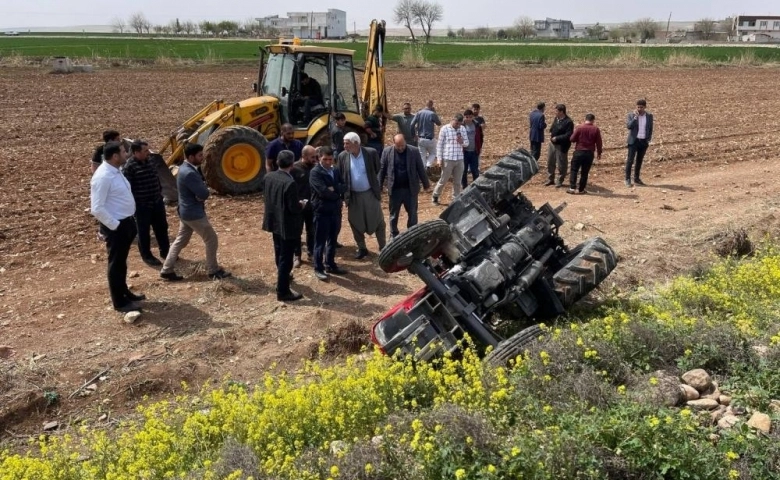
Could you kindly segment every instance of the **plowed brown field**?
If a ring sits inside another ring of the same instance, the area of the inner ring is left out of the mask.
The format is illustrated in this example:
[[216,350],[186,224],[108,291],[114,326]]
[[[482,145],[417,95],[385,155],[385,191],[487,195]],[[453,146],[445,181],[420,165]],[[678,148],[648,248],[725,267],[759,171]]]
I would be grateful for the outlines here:
[[[262,206],[259,196],[212,198],[207,208],[220,237],[220,262],[236,276],[225,282],[209,282],[202,268],[203,248],[196,238],[185,251],[178,270],[190,278],[179,284],[167,284],[132,251],[129,262],[134,290],[150,297],[140,322],[127,326],[108,304],[104,246],[95,239],[96,223],[89,213],[89,157],[103,130],[114,126],[126,136],[148,139],[154,149],[175,126],[215,98],[236,101],[251,94],[252,69],[103,70],[93,74],[58,76],[37,69],[0,69],[0,343],[14,350],[0,349],[0,441],[40,431],[43,421],[59,420],[62,429],[78,419],[101,425],[123,416],[146,395],[161,395],[178,390],[183,380],[195,385],[230,374],[234,379],[251,382],[273,362],[292,369],[328,334],[354,318],[368,327],[373,319],[421,284],[414,276],[382,274],[375,261],[355,261],[348,227],[342,230],[339,262],[352,273],[325,283],[316,281],[308,264],[295,271],[295,285],[306,297],[294,305],[279,304],[274,297],[275,274],[270,236],[260,230]],[[661,281],[710,258],[714,238],[730,228],[747,228],[755,239],[778,232],[778,176],[780,172],[780,86],[777,69],[718,69],[641,70],[467,69],[392,70],[387,73],[392,111],[408,100],[417,108],[431,97],[444,117],[477,100],[488,122],[482,169],[512,148],[527,145],[527,114],[537,101],[564,102],[577,122],[589,111],[595,112],[607,146],[603,161],[595,163],[587,196],[568,196],[560,189],[543,188],[541,173],[523,190],[536,205],[565,202],[563,236],[571,246],[587,237],[600,234],[620,253],[621,263],[607,283],[621,289]],[[658,125],[643,173],[647,187],[630,189],[623,186],[624,117],[639,96],[645,97]],[[107,368],[111,368],[91,395],[66,398],[87,380]],[[433,218],[442,210],[421,197],[421,221]],[[61,401],[46,410],[43,391],[57,391]],[[169,211],[172,236],[179,225],[174,213]]]

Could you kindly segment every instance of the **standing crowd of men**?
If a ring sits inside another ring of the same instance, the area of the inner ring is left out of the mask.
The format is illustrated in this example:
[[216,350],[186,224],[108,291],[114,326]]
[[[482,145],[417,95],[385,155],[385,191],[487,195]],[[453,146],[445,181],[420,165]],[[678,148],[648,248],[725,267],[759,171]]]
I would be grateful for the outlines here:
[[[474,180],[479,177],[479,165],[486,123],[477,104],[455,115],[444,126],[430,99],[424,108],[412,115],[410,102],[403,105],[403,112],[390,117],[379,105],[366,120],[362,131],[349,130],[344,113],[335,113],[330,130],[332,146],[311,147],[294,138],[294,126],[282,124],[279,137],[267,144],[264,189],[265,211],[262,228],[272,234],[277,272],[277,300],[294,302],[303,296],[291,288],[293,269],[302,265],[304,247],[317,279],[327,281],[331,276],[349,273],[335,262],[344,205],[356,247],[355,259],[363,259],[370,255],[365,236],[375,236],[380,252],[385,246],[387,226],[381,204],[383,191],[388,191],[390,240],[399,235],[399,217],[403,206],[407,216],[407,229],[418,223],[418,200],[420,189],[431,191],[429,176],[434,165],[441,167],[441,175],[432,192],[432,201],[437,206],[445,185],[452,179],[454,199],[467,185],[469,172]],[[128,253],[137,234],[140,257],[148,266],[159,267],[162,280],[182,281],[174,268],[181,250],[187,246],[194,232],[205,244],[206,272],[211,279],[225,279],[232,275],[220,267],[217,259],[218,237],[204,209],[210,193],[199,167],[203,161],[203,146],[188,143],[177,178],[179,230],[172,244],[169,239],[167,218],[159,176],[149,160],[149,144],[139,139],[130,144],[129,153],[117,131],[107,130],[92,159],[91,212],[100,223],[99,237],[106,242],[108,254],[108,284],[113,307],[120,312],[140,310],[144,295],[131,292],[126,283]],[[603,142],[593,114],[585,114],[585,121],[576,127],[563,104],[557,104],[549,133],[546,186],[562,187],[569,173],[569,194],[585,194],[592,162],[601,158]],[[653,115],[646,111],[646,100],[640,99],[626,120],[628,152],[625,169],[626,186],[643,185],[640,174],[645,154],[653,136]],[[529,115],[531,152],[538,161],[547,127],[543,102]],[[384,121],[389,118],[398,124],[398,131],[389,147],[383,144]],[[154,232],[161,261],[152,252],[150,230]],[[574,151],[569,169],[568,151],[574,144]],[[366,145],[362,145],[361,134],[365,135]]]

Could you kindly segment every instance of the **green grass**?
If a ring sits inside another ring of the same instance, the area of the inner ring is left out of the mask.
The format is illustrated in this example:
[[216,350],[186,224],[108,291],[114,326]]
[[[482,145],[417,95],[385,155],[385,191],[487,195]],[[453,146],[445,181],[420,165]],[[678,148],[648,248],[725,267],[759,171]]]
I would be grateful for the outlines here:
[[[714,63],[729,63],[748,55],[757,63],[780,62],[780,49],[770,48],[719,46],[671,47],[664,46],[624,47],[613,45],[546,44],[488,45],[479,42],[468,44],[436,44],[411,46],[405,43],[387,42],[385,52],[385,61],[389,64],[399,63],[405,48],[422,48],[426,62],[436,64],[456,64],[463,61],[505,60],[510,62],[547,64],[568,61],[582,61],[607,62],[636,49],[641,59],[649,63],[663,63],[670,55],[683,53]],[[253,61],[257,58],[258,48],[265,42],[248,40],[129,38],[95,37],[68,37],[58,38],[21,36],[13,38],[0,38],[0,57],[12,56],[37,57],[67,56],[78,58],[107,58],[121,60],[151,60],[162,57],[198,61],[205,59],[227,61]],[[355,60],[358,65],[365,59],[365,44],[358,42],[326,43],[325,45],[355,50]]]

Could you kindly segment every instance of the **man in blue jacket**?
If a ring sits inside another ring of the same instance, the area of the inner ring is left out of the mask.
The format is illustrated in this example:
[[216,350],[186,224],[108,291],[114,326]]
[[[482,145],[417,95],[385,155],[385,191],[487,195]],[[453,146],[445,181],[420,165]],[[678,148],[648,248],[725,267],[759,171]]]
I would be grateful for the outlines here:
[[531,112],[529,116],[530,130],[530,140],[531,152],[534,158],[538,161],[541,154],[541,146],[544,141],[544,132],[547,127],[544,114],[545,108],[545,102],[539,102],[535,110]]
[[311,191],[311,205],[314,217],[315,236],[314,243],[314,272],[316,277],[322,281],[328,280],[329,274],[342,275],[348,272],[335,264],[335,254],[338,236],[341,228],[343,201],[343,195],[346,189],[339,172],[333,168],[334,158],[332,148],[324,146],[318,148],[319,162],[312,170],[309,176]]
[[185,148],[185,160],[179,169],[177,176],[178,200],[178,212],[180,219],[180,228],[161,269],[160,276],[164,279],[170,281],[178,281],[184,279],[174,272],[174,266],[182,249],[187,246],[194,232],[203,239],[206,251],[206,270],[210,279],[226,279],[232,275],[220,267],[217,261],[218,237],[205,212],[205,202],[210,193],[202,175],[198,167],[203,163],[203,146],[198,144],[188,144]]
[[640,178],[640,173],[644,157],[652,138],[654,123],[653,115],[646,111],[646,100],[641,99],[636,102],[636,109],[627,115],[626,126],[629,131],[627,141],[628,151],[625,169],[625,183],[627,187],[632,187],[631,181],[632,165],[636,162],[633,173],[634,185],[645,185]]

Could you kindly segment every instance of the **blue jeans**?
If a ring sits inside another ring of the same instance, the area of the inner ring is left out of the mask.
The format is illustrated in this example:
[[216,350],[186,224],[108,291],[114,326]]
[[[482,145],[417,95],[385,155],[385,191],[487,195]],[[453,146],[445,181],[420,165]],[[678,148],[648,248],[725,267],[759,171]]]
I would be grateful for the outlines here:
[[476,151],[468,151],[464,150],[464,169],[461,181],[461,186],[465,189],[467,185],[467,176],[470,170],[472,176],[472,181],[477,179],[479,176],[479,156]]

